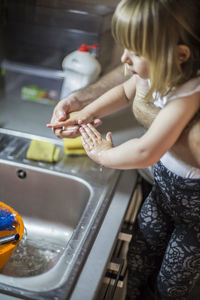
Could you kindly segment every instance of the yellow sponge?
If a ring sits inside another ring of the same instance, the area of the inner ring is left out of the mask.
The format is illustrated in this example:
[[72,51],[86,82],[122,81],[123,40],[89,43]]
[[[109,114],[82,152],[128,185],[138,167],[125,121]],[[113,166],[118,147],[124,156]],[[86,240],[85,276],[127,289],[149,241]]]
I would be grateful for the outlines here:
[[63,138],[64,146],[64,148],[65,154],[70,155],[82,155],[86,154],[86,153],[82,145],[81,140],[81,136],[74,138]]
[[55,146],[53,143],[42,141],[36,140],[32,140],[30,143],[30,145],[26,154],[26,156],[28,159],[40,161],[50,162],[54,162],[58,161],[60,152],[60,149],[56,147]]

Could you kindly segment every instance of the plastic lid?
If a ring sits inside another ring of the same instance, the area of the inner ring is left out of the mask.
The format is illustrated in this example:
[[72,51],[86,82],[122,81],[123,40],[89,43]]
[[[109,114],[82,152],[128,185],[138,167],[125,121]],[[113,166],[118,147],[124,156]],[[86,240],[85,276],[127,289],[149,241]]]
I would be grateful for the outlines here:
[[78,48],[79,51],[84,52],[89,52],[89,49],[94,49],[98,48],[98,45],[96,44],[91,45],[81,44]]

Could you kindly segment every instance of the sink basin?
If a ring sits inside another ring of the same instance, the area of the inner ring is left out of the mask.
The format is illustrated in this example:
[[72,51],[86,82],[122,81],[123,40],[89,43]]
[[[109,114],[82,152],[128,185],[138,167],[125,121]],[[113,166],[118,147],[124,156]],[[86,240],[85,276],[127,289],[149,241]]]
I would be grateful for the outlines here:
[[23,277],[37,275],[45,272],[49,269],[53,267],[58,259],[62,254],[80,219],[92,193],[91,188],[87,183],[82,180],[73,177],[69,175],[62,175],[56,172],[52,172],[23,166],[21,167],[15,164],[0,163],[1,182],[0,199],[5,202],[19,212],[23,219],[25,227],[25,235],[12,257],[2,271],[2,274],[18,277]]
[[[0,129],[0,173],[1,179],[0,200],[13,208],[21,215],[25,226],[24,236],[13,254],[0,273],[0,292],[23,299],[69,299],[74,286],[89,253],[113,196],[114,191],[120,175],[120,171],[100,167],[85,156],[81,157],[71,157],[61,156],[58,162],[54,164],[26,160],[26,153],[31,139],[47,140],[40,137],[4,129]],[[54,144],[62,150],[62,142],[53,140]]]

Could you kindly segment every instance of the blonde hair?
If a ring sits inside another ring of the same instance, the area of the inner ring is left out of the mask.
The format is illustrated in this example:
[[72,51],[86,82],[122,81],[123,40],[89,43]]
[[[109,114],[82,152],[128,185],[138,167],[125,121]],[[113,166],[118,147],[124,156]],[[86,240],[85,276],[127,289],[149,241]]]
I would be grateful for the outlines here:
[[[162,96],[166,95],[174,87],[185,82],[191,78],[196,76],[198,69],[200,69],[200,28],[199,24],[200,10],[199,0],[122,0],[118,5],[113,16],[112,23],[112,30],[114,38],[125,48],[131,50],[144,57],[149,61],[149,75],[151,82],[151,88],[147,96],[151,98],[153,91]],[[187,45],[190,50],[190,58],[181,65],[178,58],[177,45]]]

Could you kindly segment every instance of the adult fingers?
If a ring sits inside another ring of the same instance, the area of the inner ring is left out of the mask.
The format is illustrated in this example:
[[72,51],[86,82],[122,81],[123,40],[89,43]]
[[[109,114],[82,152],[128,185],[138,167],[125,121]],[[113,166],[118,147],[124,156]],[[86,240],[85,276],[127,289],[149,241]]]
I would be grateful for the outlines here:
[[79,127],[77,126],[72,127],[74,128],[68,129],[70,128],[62,129],[61,134],[62,138],[72,138],[76,137],[80,135]]

